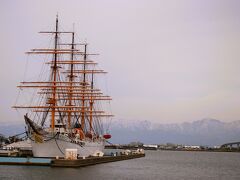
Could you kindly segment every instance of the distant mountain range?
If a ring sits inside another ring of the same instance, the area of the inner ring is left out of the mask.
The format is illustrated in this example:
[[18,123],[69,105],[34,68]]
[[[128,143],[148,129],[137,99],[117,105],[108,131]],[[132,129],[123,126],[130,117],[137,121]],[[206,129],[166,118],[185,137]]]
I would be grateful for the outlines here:
[[11,123],[9,124],[5,122],[6,123],[2,123],[0,126],[0,134],[1,134],[7,137],[10,136],[11,136],[21,133],[25,131],[25,124],[21,123],[22,124],[18,123]]
[[[112,121],[110,128],[110,132],[112,136],[111,143],[127,144],[134,141],[138,141],[142,142],[146,144],[161,144],[170,143],[190,145],[204,145],[209,146],[220,145],[225,143],[230,142],[240,141],[240,121],[227,122],[223,122],[215,119],[203,119],[198,121],[179,123],[171,124],[167,124],[153,123],[149,121],[136,121],[118,120]],[[7,136],[16,134],[24,132],[24,124],[14,124],[8,125],[3,123],[0,127],[0,134],[3,134]]]
[[187,122],[175,124],[163,124],[153,123],[149,121],[130,121],[122,120],[114,121],[111,126],[111,131],[112,137],[111,142],[116,143],[128,143],[132,141],[140,141],[144,143],[152,144],[170,143],[190,145],[204,145],[208,146],[221,145],[228,142],[240,141],[240,121],[235,121],[226,123],[218,120],[212,119],[204,119],[192,122]]

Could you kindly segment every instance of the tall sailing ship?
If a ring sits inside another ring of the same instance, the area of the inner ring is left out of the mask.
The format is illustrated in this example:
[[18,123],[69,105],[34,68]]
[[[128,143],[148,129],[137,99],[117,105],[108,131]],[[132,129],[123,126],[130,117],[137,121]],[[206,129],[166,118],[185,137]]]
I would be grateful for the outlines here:
[[[28,110],[24,117],[27,128],[27,134],[31,142],[34,157],[63,157],[66,149],[77,149],[78,156],[85,156],[94,155],[96,152],[103,151],[105,143],[112,136],[104,131],[103,119],[110,119],[113,115],[103,109],[102,103],[110,101],[111,97],[103,94],[101,90],[96,87],[95,76],[106,72],[96,68],[97,63],[92,60],[89,60],[89,56],[96,55],[87,52],[88,43],[76,43],[75,32],[59,31],[58,17],[56,17],[55,31],[43,31],[39,33],[52,34],[54,43],[52,48],[33,49],[26,54],[46,55],[51,56],[51,60],[46,62],[50,73],[47,80],[33,81],[25,81],[20,84],[18,88],[32,89],[36,90],[33,98],[37,104],[31,104],[26,106],[22,105],[16,105],[12,108]],[[62,35],[70,36],[71,43],[61,43],[60,39]]]

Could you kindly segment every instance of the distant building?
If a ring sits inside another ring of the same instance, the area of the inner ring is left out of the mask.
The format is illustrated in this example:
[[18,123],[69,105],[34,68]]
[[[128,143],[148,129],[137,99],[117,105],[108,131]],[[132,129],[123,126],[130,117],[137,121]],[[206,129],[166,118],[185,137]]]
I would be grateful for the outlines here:
[[200,150],[202,148],[200,146],[196,146],[192,145],[188,146],[189,145],[185,145],[184,148],[184,149],[189,150]]
[[143,148],[146,150],[157,150],[158,149],[158,145],[143,145]]

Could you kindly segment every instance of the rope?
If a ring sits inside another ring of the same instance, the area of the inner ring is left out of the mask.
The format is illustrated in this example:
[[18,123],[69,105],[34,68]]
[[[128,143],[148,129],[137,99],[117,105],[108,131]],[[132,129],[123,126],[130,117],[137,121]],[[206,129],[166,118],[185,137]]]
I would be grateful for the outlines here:
[[114,145],[112,143],[106,140],[107,143],[111,145]]
[[[64,156],[65,154],[61,149],[58,144],[56,138],[54,138],[57,146],[60,151]],[[58,132],[57,134],[59,135]]]

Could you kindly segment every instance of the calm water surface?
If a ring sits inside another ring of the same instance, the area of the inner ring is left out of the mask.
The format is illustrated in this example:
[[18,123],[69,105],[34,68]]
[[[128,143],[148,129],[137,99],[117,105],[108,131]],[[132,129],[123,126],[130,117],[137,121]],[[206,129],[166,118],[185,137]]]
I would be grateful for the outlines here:
[[70,180],[81,179],[91,179],[93,180],[98,179],[103,180],[130,179],[143,179],[184,180],[196,180],[200,179],[207,180],[209,179],[214,180],[240,180],[240,153],[226,153],[220,152],[216,153],[212,152],[185,152],[163,151],[146,151],[146,157],[137,159],[103,164],[81,168],[62,168],[40,167],[16,166],[4,166],[0,165],[0,180],[8,179],[19,180],[47,180],[51,179],[55,180],[72,179]]

